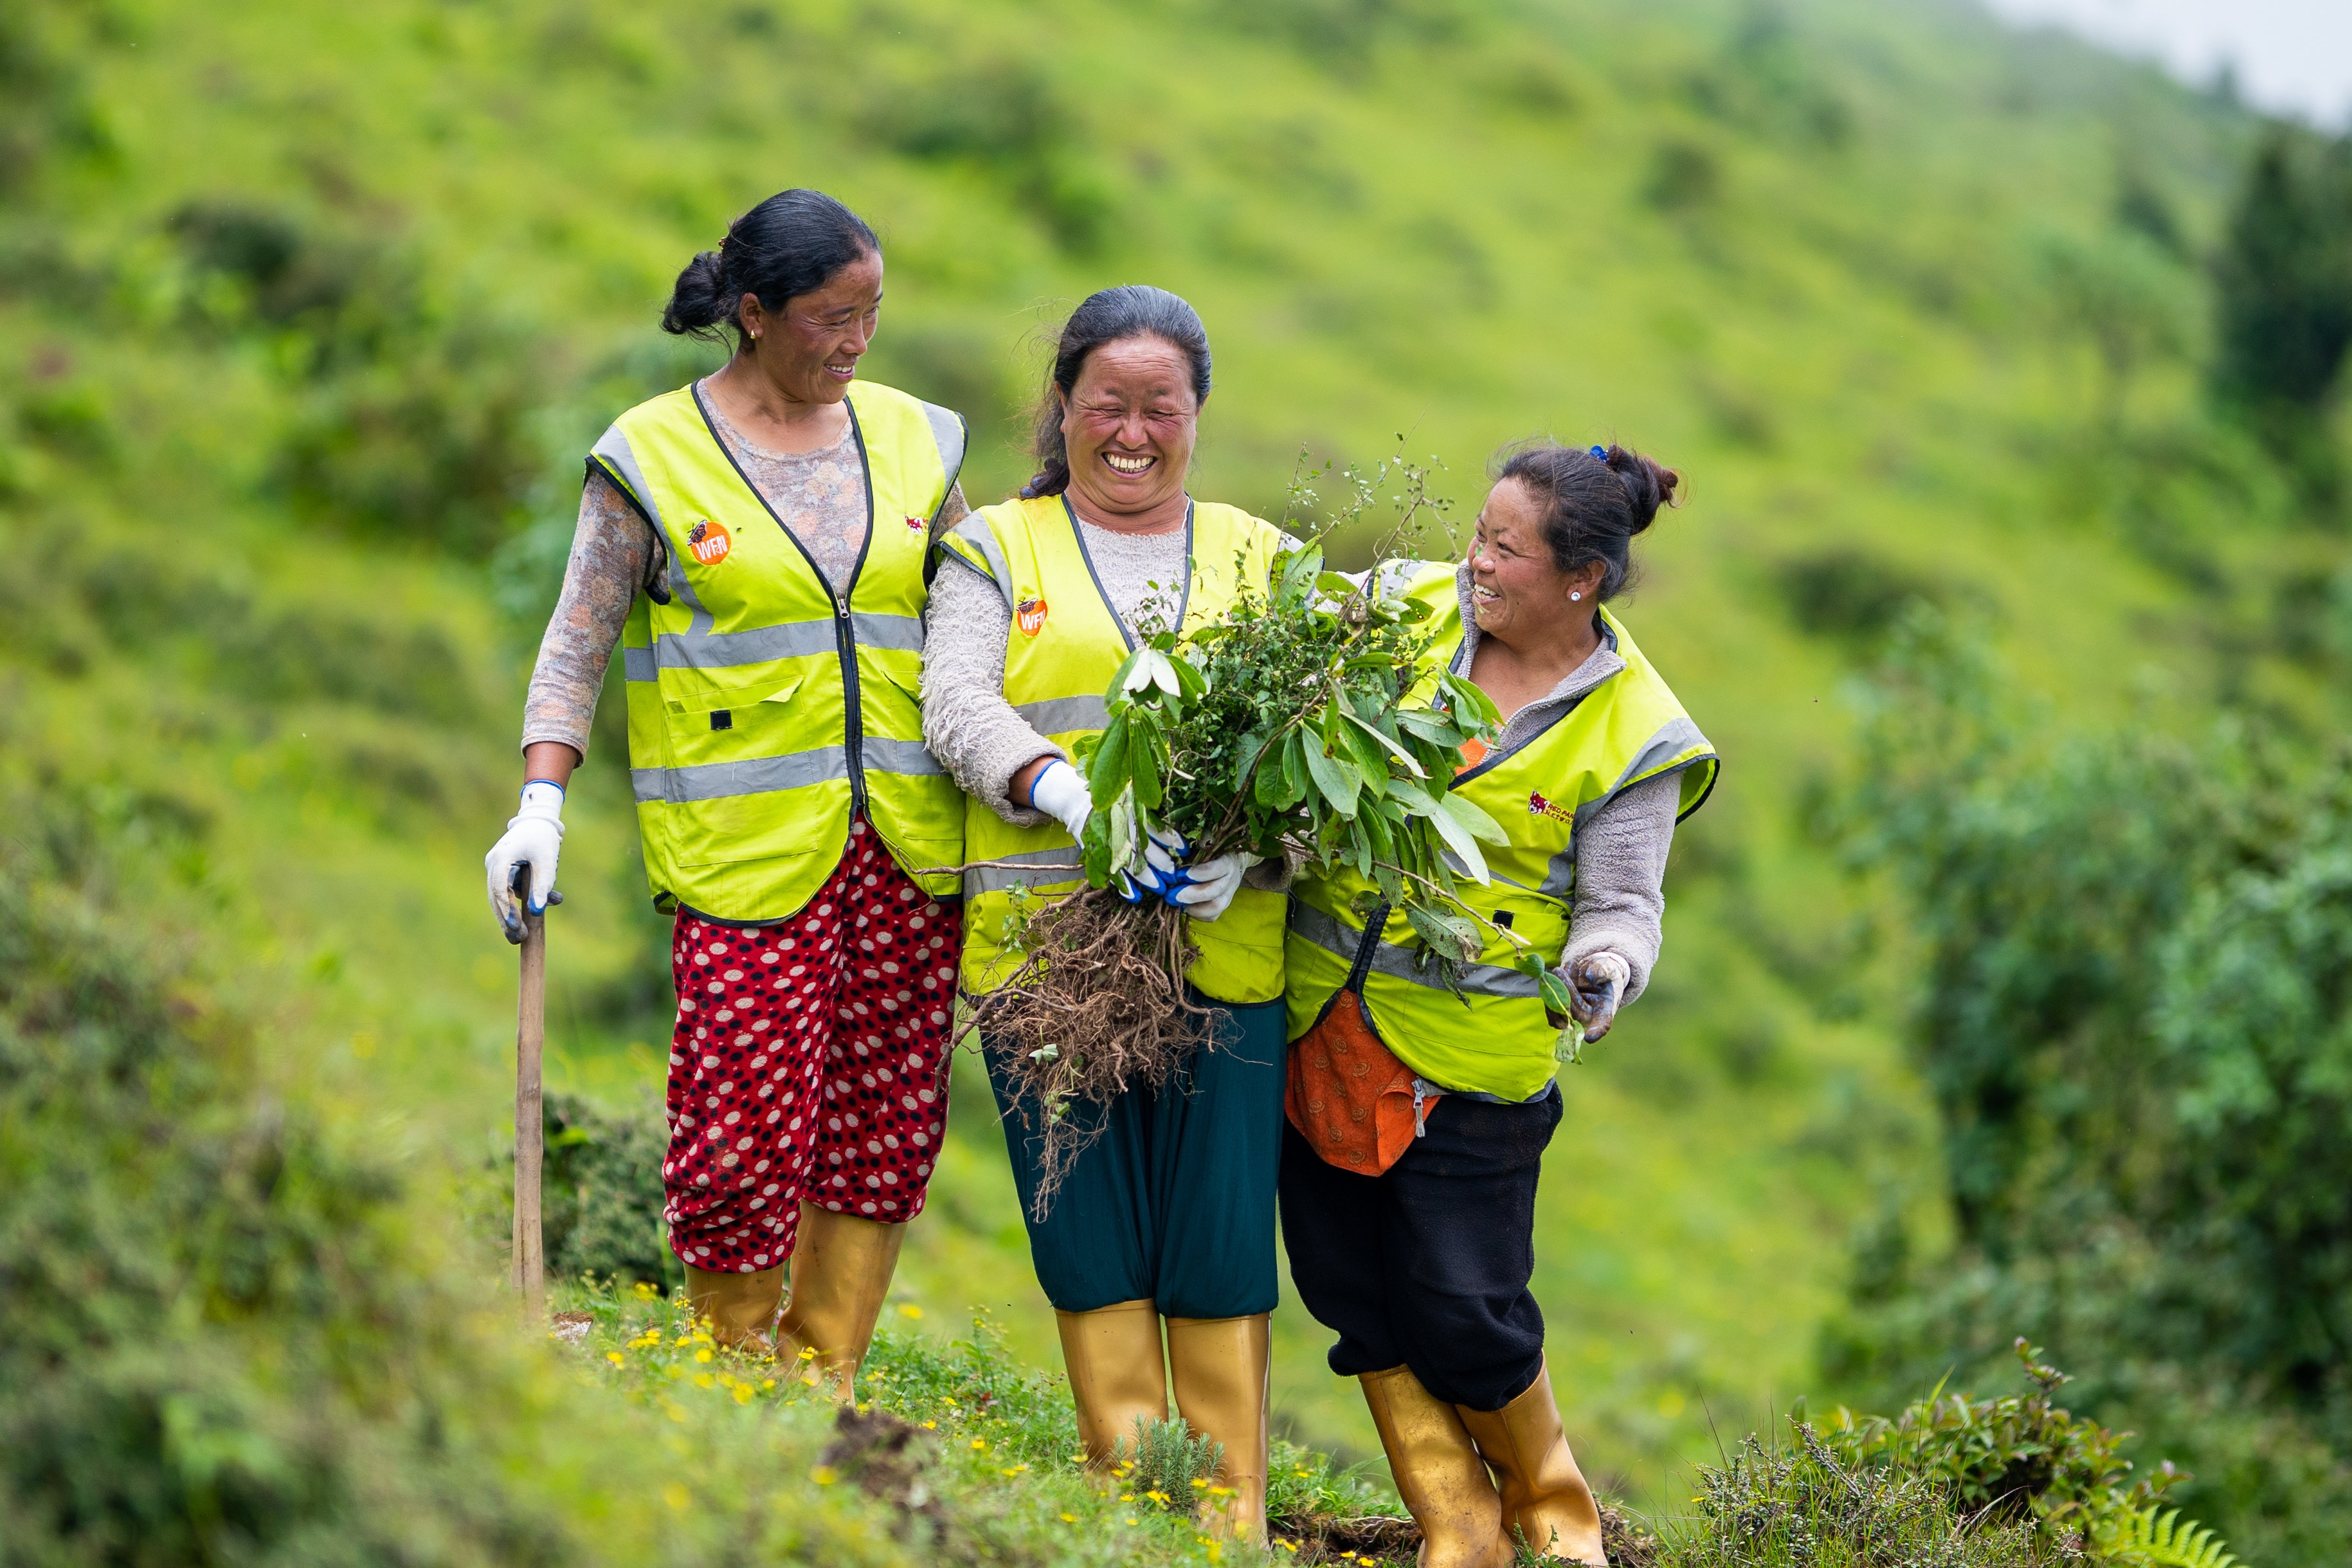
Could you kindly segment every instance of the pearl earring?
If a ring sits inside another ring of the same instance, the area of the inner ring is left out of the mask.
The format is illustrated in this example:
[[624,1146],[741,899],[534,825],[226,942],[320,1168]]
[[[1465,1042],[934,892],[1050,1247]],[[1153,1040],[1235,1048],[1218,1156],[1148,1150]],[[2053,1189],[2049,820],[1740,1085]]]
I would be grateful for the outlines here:
[[1572,601],[1580,601],[1581,597],[1580,591],[1571,591],[1570,598]]

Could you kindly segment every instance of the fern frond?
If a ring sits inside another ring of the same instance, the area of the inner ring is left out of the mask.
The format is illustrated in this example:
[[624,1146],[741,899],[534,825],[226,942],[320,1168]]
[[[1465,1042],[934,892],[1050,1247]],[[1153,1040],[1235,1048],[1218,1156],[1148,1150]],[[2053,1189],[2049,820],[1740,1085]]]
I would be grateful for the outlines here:
[[2099,1556],[2147,1568],[2244,1568],[2211,1529],[2181,1520],[2179,1507],[2168,1511],[2155,1505],[2116,1520],[2112,1527],[2097,1531]]

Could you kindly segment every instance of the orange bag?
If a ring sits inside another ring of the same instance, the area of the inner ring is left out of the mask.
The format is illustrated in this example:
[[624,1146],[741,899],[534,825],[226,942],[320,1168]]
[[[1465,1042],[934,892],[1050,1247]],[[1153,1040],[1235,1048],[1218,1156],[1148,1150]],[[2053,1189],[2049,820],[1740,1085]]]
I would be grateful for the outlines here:
[[1328,1164],[1365,1176],[1381,1175],[1402,1156],[1421,1132],[1426,1104],[1441,1095],[1416,1087],[1416,1076],[1386,1048],[1368,1024],[1358,992],[1343,988],[1317,1024],[1290,1049],[1285,1106],[1289,1122]]

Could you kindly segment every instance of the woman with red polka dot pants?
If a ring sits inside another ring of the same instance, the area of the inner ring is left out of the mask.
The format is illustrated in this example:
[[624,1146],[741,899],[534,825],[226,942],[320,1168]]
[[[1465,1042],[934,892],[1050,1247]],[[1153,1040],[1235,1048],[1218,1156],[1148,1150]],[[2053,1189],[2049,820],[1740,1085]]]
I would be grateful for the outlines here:
[[670,1057],[665,1221],[698,1299],[743,1301],[747,1321],[716,1324],[720,1338],[762,1333],[786,1259],[794,1259],[793,1298],[777,1330],[778,1354],[817,1349],[821,1373],[846,1382],[867,1345],[908,1221],[920,1212],[945,1127],[960,925],[956,912],[917,889],[860,819],[840,868],[801,913],[778,925],[739,927],[681,910],[673,935],[673,972],[680,1002]]
[[805,1376],[850,1398],[909,1222],[921,1210],[944,1131],[966,811],[961,793],[924,745],[919,698],[932,537],[967,515],[957,480],[966,445],[962,416],[854,373],[877,327],[884,257],[870,226],[823,193],[795,188],[761,201],[683,269],[663,319],[665,330],[732,340],[733,355],[714,373],[624,412],[589,452],[579,531],[530,686],[520,808],[485,860],[489,902],[511,941],[555,896],[565,788],[585,753],[598,695],[618,644],[627,709],[628,770],[650,893],[676,918],[671,957],[679,998],[667,1083],[665,1221],[694,1310],[722,1345],[810,1363]]

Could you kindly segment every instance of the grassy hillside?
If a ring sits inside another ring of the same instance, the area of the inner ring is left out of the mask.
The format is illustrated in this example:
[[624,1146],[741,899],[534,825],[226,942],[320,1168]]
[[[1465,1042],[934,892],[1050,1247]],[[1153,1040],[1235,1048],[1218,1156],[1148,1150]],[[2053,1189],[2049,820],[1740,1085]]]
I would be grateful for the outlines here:
[[[1466,517],[1494,447],[1533,432],[1626,441],[1685,469],[1694,501],[1658,527],[1630,621],[1727,758],[1723,788],[1676,845],[1666,958],[1652,992],[1577,1072],[1543,1195],[1538,1282],[1570,1422],[1595,1467],[1640,1497],[1668,1492],[1670,1467],[1809,1386],[1815,1326],[1843,1291],[1849,1235],[1888,1205],[1939,1223],[1933,1121],[1895,1042],[1905,969],[1810,824],[1848,744],[1841,683],[1906,595],[1936,599],[1995,642],[2061,726],[2129,711],[2191,717],[2226,701],[2314,727],[2341,718],[2341,664],[2305,631],[2344,553],[2255,452],[2197,413],[2205,306],[2197,270],[2252,131],[2242,112],[2066,44],[2014,38],[1961,5],[1189,0],[1137,14],[1071,3],[669,5],[387,0],[303,8],[41,0],[2,21],[14,100],[0,138],[0,768],[87,801],[106,832],[168,846],[227,985],[272,1019],[268,1064],[411,1163],[446,1208],[488,1201],[477,1173],[504,1142],[513,960],[480,906],[478,857],[510,801],[520,684],[568,543],[582,450],[614,412],[711,362],[652,329],[670,277],[739,210],[788,183],[829,189],[882,231],[890,287],[871,371],[973,415],[975,502],[1013,486],[1041,331],[1093,287],[1149,279],[1194,300],[1218,352],[1196,492],[1276,508],[1295,457],[1436,454]],[[657,1083],[667,1000],[628,822],[614,701],[573,807],[554,943],[556,1082],[622,1103]],[[932,1211],[909,1244],[903,1298],[945,1323],[983,1301],[1033,1360],[1052,1343],[978,1075],[966,1071]],[[1370,1451],[1360,1400],[1321,1367],[1322,1333],[1293,1306],[1276,1316],[1278,1412],[1302,1442]]]

